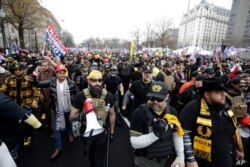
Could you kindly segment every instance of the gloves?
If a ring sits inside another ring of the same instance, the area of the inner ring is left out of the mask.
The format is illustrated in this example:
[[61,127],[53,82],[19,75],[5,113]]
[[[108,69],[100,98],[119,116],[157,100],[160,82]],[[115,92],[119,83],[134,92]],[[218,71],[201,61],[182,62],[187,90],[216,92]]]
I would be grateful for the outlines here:
[[167,122],[163,119],[159,119],[153,122],[153,132],[157,137],[161,138],[166,130],[167,130]]
[[38,119],[32,114],[28,116],[27,117],[24,121],[25,122],[30,125],[34,128],[37,129],[41,127],[42,126]]

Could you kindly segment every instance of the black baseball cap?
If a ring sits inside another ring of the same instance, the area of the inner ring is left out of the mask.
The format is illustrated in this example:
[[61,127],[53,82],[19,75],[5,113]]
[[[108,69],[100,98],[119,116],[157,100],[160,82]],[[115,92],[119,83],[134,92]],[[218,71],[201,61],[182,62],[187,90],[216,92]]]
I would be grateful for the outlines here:
[[168,93],[168,88],[165,82],[159,81],[154,81],[150,87],[149,91],[147,95],[147,97],[153,97],[158,98],[164,100],[166,97]]
[[145,72],[152,72],[152,68],[149,66],[145,65],[143,66],[142,67],[142,71]]

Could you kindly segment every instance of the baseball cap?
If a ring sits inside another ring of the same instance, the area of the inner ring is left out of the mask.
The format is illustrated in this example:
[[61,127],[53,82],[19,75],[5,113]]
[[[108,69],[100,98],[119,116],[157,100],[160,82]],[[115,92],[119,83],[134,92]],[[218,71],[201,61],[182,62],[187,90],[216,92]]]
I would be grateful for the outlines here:
[[66,67],[62,64],[60,64],[56,66],[56,72],[58,72],[63,71],[61,70],[67,71]]
[[92,70],[87,77],[87,79],[99,78],[103,78],[103,76],[101,72],[97,70]]
[[150,87],[149,92],[148,91],[147,97],[153,97],[158,98],[163,100],[164,99],[165,99],[168,93],[168,88],[166,84],[164,82],[160,81],[154,81]]
[[145,65],[143,66],[142,67],[142,71],[145,72],[152,72],[152,68],[149,66]]

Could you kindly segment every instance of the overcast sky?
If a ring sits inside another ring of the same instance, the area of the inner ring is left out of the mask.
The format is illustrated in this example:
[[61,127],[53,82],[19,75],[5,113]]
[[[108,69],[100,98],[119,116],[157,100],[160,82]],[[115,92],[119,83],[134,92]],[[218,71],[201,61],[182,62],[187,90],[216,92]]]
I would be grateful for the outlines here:
[[[146,27],[147,23],[154,23],[163,18],[173,19],[173,26],[178,28],[182,16],[187,10],[188,0],[40,0],[44,5],[47,8],[51,11],[60,23],[62,28],[68,30],[74,37],[76,43],[79,43],[90,37],[98,37],[102,38],[105,37],[109,38],[116,37],[129,40],[132,38],[131,34],[138,26],[143,32]],[[207,2],[229,9],[231,9],[232,0],[207,0]],[[190,0],[190,9],[201,2],[201,0]]]

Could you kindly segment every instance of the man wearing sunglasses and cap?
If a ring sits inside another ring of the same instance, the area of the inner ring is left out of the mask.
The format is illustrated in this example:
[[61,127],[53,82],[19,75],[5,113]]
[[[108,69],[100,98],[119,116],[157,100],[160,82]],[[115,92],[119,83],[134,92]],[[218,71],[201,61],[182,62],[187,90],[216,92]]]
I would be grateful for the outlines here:
[[[142,66],[142,78],[141,80],[137,80],[132,83],[129,89],[124,96],[122,107],[122,113],[126,113],[128,116],[128,118],[130,121],[132,114],[136,108],[138,108],[141,104],[146,103],[147,99],[146,95],[147,95],[148,92],[150,87],[154,81],[153,82],[153,77],[152,68],[149,66],[146,65]],[[127,108],[129,100],[131,95],[133,96],[133,106],[132,104],[129,114]]]
[[[110,150],[106,147],[109,146],[108,139],[113,139],[115,123],[116,117],[114,109],[114,101],[113,97],[111,93],[107,92],[107,90],[103,88],[103,76],[101,72],[97,70],[92,70],[87,77],[89,87],[78,93],[74,99],[73,108],[72,106],[70,118],[73,119],[77,117],[77,113],[84,111],[86,118],[88,113],[84,110],[88,104],[89,106],[89,101],[91,101],[91,106],[93,106],[96,118],[99,126],[106,130],[98,134],[94,135],[90,132],[89,136],[85,136],[86,130],[83,135],[84,137],[84,141],[86,150],[91,167],[104,167],[105,155]],[[89,123],[87,119],[86,120],[86,124]],[[93,121],[95,120],[90,120]]]
[[130,139],[132,147],[135,149],[135,167],[163,167],[168,166],[174,167],[178,166],[180,167],[184,167],[184,152],[183,139],[182,137],[184,133],[178,120],[176,110],[168,105],[168,97],[169,97],[167,85],[161,81],[157,81],[152,83],[152,84],[147,95],[148,101],[144,104],[140,105],[134,112],[132,117],[130,131]]

